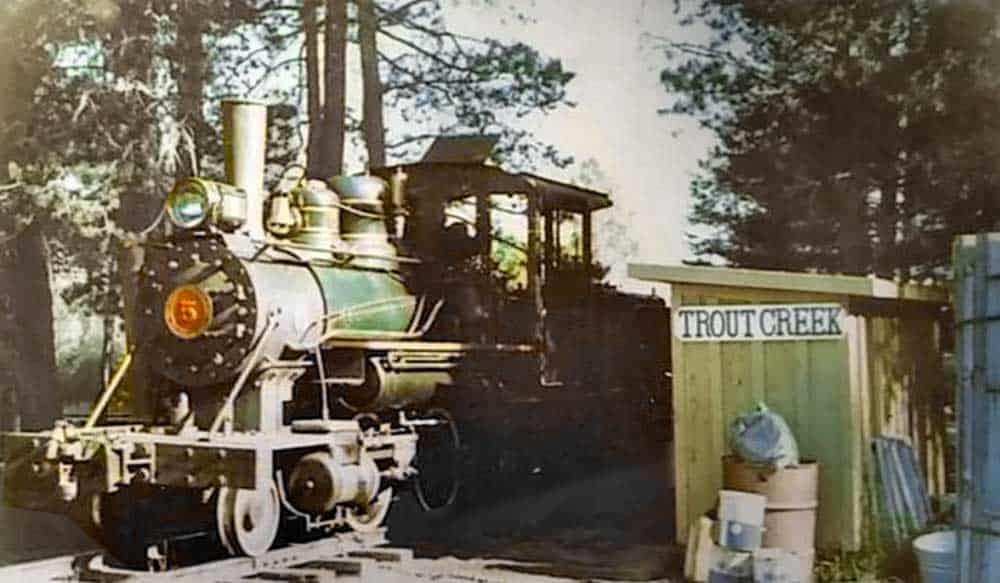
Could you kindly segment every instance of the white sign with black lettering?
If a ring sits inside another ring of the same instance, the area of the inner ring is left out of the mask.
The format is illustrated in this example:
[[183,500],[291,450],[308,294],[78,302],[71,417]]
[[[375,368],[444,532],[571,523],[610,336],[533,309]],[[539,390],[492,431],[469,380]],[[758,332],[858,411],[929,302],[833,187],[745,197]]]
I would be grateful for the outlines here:
[[746,341],[838,339],[843,337],[845,313],[843,306],[837,303],[818,304],[712,305],[688,306],[675,309],[673,327],[675,336],[682,341],[710,341],[723,342]]

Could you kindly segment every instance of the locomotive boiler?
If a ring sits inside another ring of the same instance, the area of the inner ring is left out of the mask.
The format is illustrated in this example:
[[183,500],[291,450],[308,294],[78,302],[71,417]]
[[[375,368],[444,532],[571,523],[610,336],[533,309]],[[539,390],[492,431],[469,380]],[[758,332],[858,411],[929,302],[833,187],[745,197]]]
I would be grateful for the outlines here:
[[[480,137],[438,140],[421,162],[319,181],[303,180],[292,189],[264,192],[267,107],[257,102],[229,101],[223,104],[226,179],[220,182],[197,177],[180,181],[165,199],[163,228],[134,245],[126,272],[125,317],[130,351],[82,425],[59,420],[51,431],[5,435],[5,496],[12,506],[70,514],[94,534],[120,562],[140,566],[159,565],[181,540],[206,539],[226,553],[259,556],[281,541],[347,529],[367,531],[379,528],[397,492],[411,488],[425,510],[434,510],[507,483],[520,484],[549,467],[578,465],[581,459],[658,450],[667,437],[666,310],[660,298],[622,293],[601,283],[592,255],[592,213],[611,206],[605,194],[528,174],[507,172],[487,161],[494,140]],[[129,423],[102,423],[109,401],[126,385],[133,416]],[[517,255],[518,273],[500,273],[499,250]],[[506,234],[519,225],[525,231],[519,243]]]

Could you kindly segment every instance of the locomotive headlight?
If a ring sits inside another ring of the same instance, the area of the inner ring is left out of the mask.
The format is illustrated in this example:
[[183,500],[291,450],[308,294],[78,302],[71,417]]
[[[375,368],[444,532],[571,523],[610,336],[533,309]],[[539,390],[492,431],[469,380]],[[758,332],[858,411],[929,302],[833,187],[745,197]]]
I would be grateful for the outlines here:
[[165,204],[168,217],[173,224],[182,229],[192,229],[200,227],[214,226],[226,231],[235,230],[245,222],[247,213],[245,192],[234,186],[197,178],[189,178],[178,183],[168,196]]
[[213,204],[209,191],[201,181],[195,180],[188,180],[178,184],[168,196],[166,202],[167,215],[173,224],[183,229],[192,229],[203,225],[210,216]]
[[164,320],[169,330],[176,336],[183,339],[192,339],[201,335],[208,327],[212,320],[213,312],[211,299],[206,293],[196,286],[192,285],[187,285],[176,288],[168,297],[164,306]]

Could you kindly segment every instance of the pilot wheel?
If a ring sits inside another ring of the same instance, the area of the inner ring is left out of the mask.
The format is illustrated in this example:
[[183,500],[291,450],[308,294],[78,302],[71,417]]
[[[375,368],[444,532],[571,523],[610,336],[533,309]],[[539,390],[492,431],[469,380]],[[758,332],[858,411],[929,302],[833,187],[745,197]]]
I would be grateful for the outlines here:
[[266,487],[257,489],[220,488],[216,502],[217,531],[222,544],[231,555],[243,555],[258,557],[268,551],[276,539],[281,520],[281,506],[276,486],[273,483]]
[[393,488],[387,488],[380,493],[376,498],[367,504],[367,506],[349,509],[345,517],[347,524],[355,531],[363,533],[375,532],[381,525],[388,511],[393,499]]

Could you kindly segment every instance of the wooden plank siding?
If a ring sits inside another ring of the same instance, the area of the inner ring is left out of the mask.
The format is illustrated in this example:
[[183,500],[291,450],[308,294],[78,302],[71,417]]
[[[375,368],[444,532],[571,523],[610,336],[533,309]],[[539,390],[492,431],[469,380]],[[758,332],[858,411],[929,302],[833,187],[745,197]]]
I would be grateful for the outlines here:
[[[762,401],[785,418],[798,440],[801,458],[820,462],[820,501],[816,542],[819,549],[860,549],[874,532],[873,465],[869,444],[876,434],[907,435],[914,443],[927,475],[931,493],[944,490],[944,423],[942,398],[943,380],[939,350],[940,334],[938,321],[908,316],[904,318],[851,312],[845,322],[846,334],[841,340],[752,341],[742,342],[679,342],[672,338],[675,493],[678,538],[685,543],[689,525],[714,506],[721,483],[721,457],[729,452],[727,430],[734,418]],[[699,280],[695,283],[672,283],[671,308],[693,305],[838,302],[851,310],[851,296],[835,293],[706,285]]]
[[922,464],[930,494],[942,494],[945,490],[944,450],[945,446],[945,420],[944,409],[946,398],[945,380],[940,358],[931,356],[940,354],[940,323],[932,320],[902,319],[879,317],[868,317],[867,322],[869,349],[870,380],[869,399],[871,403],[873,436],[879,433],[906,437],[910,439]]

